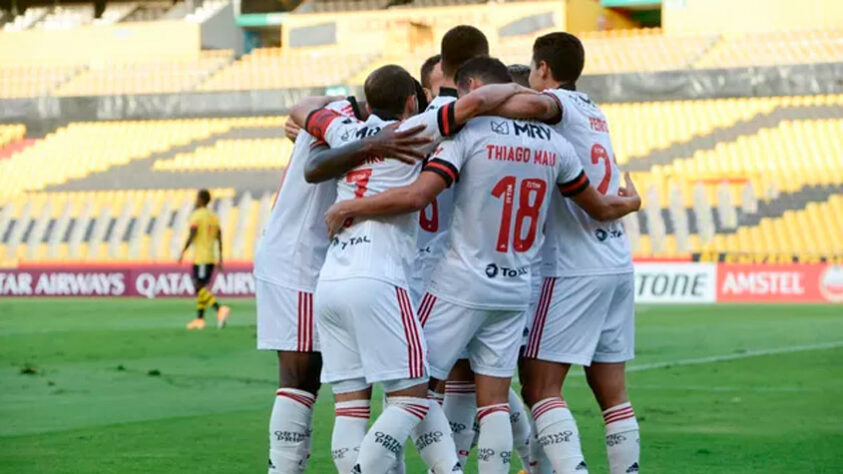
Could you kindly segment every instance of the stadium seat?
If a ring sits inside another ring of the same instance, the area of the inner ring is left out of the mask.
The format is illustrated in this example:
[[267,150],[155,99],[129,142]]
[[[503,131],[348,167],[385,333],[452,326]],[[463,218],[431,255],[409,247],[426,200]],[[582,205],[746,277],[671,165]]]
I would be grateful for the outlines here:
[[288,164],[293,145],[291,141],[285,138],[273,138],[269,139],[237,139],[216,141],[213,146],[199,148],[193,152],[177,154],[174,158],[154,161],[153,169],[158,170],[180,171],[191,170],[223,170],[269,168],[282,168]]
[[120,62],[94,63],[65,83],[56,88],[53,93],[58,96],[116,95],[150,93],[165,93],[192,90],[215,71],[223,67],[232,61],[232,51],[222,50],[220,51],[204,51],[196,57],[173,58],[163,57],[138,58],[132,57]]
[[322,49],[308,49],[300,50],[281,48],[260,48],[253,51],[228,67],[223,69],[199,86],[198,90],[240,90],[333,86],[346,83],[347,79],[375,59],[378,55],[351,53],[334,48]]

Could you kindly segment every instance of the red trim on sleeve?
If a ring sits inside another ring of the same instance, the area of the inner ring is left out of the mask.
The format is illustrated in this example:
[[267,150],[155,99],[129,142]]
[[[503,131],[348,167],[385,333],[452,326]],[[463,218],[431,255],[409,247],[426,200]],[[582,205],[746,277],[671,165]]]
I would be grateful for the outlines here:
[[558,185],[560,192],[565,196],[572,196],[578,194],[584,190],[590,183],[586,174],[583,170],[577,177],[572,180],[562,184]]
[[305,124],[305,130],[311,135],[320,140],[324,140],[324,134],[334,119],[342,117],[342,115],[332,110],[323,108],[312,111],[307,118]]
[[557,103],[559,110],[558,116],[543,122],[547,124],[554,125],[560,123],[562,119],[563,113],[563,107],[562,103],[560,99],[557,95],[547,91],[541,93],[550,97]]

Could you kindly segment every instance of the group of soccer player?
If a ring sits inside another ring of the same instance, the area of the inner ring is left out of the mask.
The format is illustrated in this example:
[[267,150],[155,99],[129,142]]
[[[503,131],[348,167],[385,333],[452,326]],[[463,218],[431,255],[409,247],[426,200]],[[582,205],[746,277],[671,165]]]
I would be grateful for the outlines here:
[[[629,244],[620,218],[639,209],[641,201],[628,175],[622,178],[614,158],[605,116],[586,94],[575,91],[586,58],[580,40],[567,33],[551,33],[535,40],[530,66],[506,66],[490,56],[484,33],[464,24],[446,32],[439,54],[423,64],[420,83],[400,66],[386,65],[372,72],[364,82],[365,103],[349,98],[310,97],[293,108],[286,132],[296,142],[276,202],[255,256],[259,348],[278,352],[279,384],[269,423],[269,473],[284,474],[304,473],[311,449],[313,408],[321,382],[330,384],[336,401],[331,455],[339,474],[405,473],[403,453],[409,439],[433,474],[460,473],[475,444],[480,474],[509,474],[514,448],[528,474],[588,473],[575,421],[562,396],[562,387],[571,364],[581,365],[604,416],[610,473],[639,472],[639,429],[625,388],[625,363],[634,356],[633,270]],[[381,383],[385,393],[383,410],[369,428],[373,383]],[[522,387],[520,397],[510,386],[517,369]]]

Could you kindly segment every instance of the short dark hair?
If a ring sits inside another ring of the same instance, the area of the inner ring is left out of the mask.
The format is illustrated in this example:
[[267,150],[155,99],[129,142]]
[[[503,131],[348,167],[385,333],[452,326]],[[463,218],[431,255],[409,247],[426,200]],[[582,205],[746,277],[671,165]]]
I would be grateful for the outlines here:
[[460,66],[468,60],[477,56],[488,56],[489,52],[489,46],[488,41],[483,32],[473,26],[465,25],[459,25],[449,30],[443,37],[441,43],[442,68],[444,76],[449,77],[455,75]]
[[581,41],[574,35],[564,32],[557,32],[547,34],[536,39],[533,46],[533,61],[537,66],[541,60],[546,62],[555,80],[564,83],[574,84],[580,77],[584,68],[585,52]]
[[209,204],[211,200],[211,196],[209,191],[206,189],[200,189],[197,194],[198,199],[205,205]]
[[508,71],[512,79],[512,81],[524,87],[530,88],[529,83],[530,67],[526,65],[518,64],[512,64],[507,67]]
[[513,82],[507,68],[500,60],[486,56],[480,56],[468,60],[460,67],[455,77],[455,81],[460,89],[464,89],[468,87],[468,80],[471,78],[481,79],[485,84],[496,84]]
[[430,76],[436,64],[441,61],[441,57],[440,53],[430,57],[422,64],[420,71],[420,78],[422,86],[429,89],[431,88],[430,80]]
[[381,110],[396,115],[403,113],[407,97],[416,95],[415,81],[407,71],[400,66],[391,64],[380,67],[371,73],[367,78],[364,85],[364,91],[369,107],[374,110]]
[[424,88],[420,82],[414,79],[413,79],[418,107],[418,113],[424,112],[427,108],[429,104]]

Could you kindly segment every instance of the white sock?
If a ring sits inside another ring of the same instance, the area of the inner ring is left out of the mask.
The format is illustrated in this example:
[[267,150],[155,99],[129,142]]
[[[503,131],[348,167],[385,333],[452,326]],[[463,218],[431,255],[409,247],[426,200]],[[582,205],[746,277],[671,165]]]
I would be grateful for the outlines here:
[[[406,462],[405,460],[406,444],[396,458],[396,461],[391,468],[387,472],[387,474],[406,474]],[[386,393],[383,393],[382,400],[382,408],[385,409],[387,404],[387,397]]]
[[360,445],[365,437],[370,416],[370,400],[353,400],[351,401],[339,402],[335,404],[335,421],[331,445],[331,453],[333,461],[338,473],[343,474],[350,473],[357,461]]
[[479,474],[508,474],[511,466],[513,442],[508,403],[480,407],[477,411],[477,418],[479,426],[479,432],[477,456]]
[[530,413],[530,422],[532,430],[532,437],[530,445],[530,465],[529,474],[553,474],[553,467],[538,440],[537,435],[538,430],[537,430],[535,422]]
[[477,407],[476,402],[476,388],[473,382],[447,382],[443,410],[450,424],[451,429],[460,464],[464,466],[471,449],[475,436],[474,427]]
[[604,421],[606,425],[606,442],[610,473],[615,474],[639,473],[640,440],[639,427],[631,403],[628,402],[608,409],[603,412]]
[[363,474],[385,474],[394,464],[412,430],[426,417],[429,409],[429,403],[426,399],[413,397],[389,397],[387,406],[366,434],[361,444],[356,465],[353,472]]
[[439,474],[462,473],[448,421],[442,409],[434,397],[429,394],[429,410],[425,419],[416,426],[412,433],[412,438],[421,458],[430,469],[433,474]]
[[304,471],[307,462],[312,414],[312,409],[316,397],[308,392],[290,388],[281,388],[277,390],[269,425],[269,474],[298,474]]
[[559,396],[538,401],[532,408],[532,412],[536,425],[538,442],[543,448],[557,474],[584,474],[588,473],[581,448],[579,435],[576,423],[565,402]]
[[521,461],[524,470],[530,473],[530,443],[532,436],[531,426],[523,404],[518,394],[510,387],[509,394],[509,398],[510,418],[514,447]]

